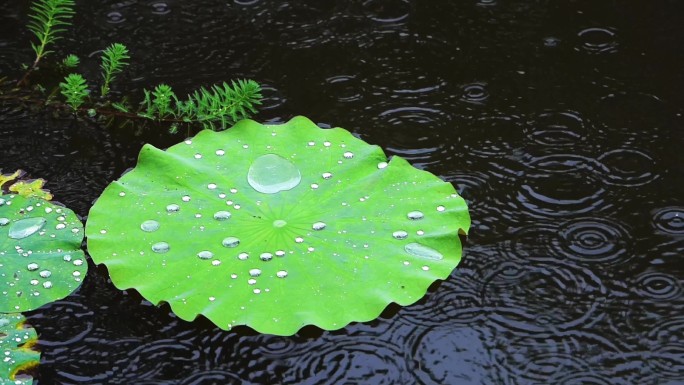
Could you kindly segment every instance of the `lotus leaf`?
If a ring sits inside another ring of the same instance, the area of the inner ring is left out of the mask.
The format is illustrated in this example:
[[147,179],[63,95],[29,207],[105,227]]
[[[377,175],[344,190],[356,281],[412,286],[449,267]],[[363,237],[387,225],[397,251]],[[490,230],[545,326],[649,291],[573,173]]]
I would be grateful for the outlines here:
[[89,252],[96,263],[105,263],[114,284],[121,289],[134,288],[153,303],[167,302],[180,318],[191,321],[201,313],[223,329],[243,324],[263,333],[290,335],[309,323],[328,330],[341,328],[350,322],[374,320],[391,301],[405,306],[419,300],[433,281],[447,278],[461,258],[460,232],[468,231],[470,220],[466,205],[453,186],[395,156],[390,162],[379,147],[369,145],[342,128],[321,129],[304,117],[297,117],[283,125],[262,125],[248,119],[223,132],[201,131],[197,136],[163,151],[146,144],[142,150],[136,167],[106,188],[91,210],[86,228]]
[[2,360],[0,360],[0,385],[28,385],[34,383],[30,377],[22,378],[16,376],[18,372],[32,368],[39,363],[40,354],[31,349],[37,339],[37,335],[34,329],[25,327],[24,324],[25,318],[20,314],[0,314],[0,352],[2,352]]
[[87,274],[87,264],[81,246],[84,234],[81,222],[71,210],[40,198],[15,195],[0,195],[0,313],[9,313],[22,312],[35,309],[45,304],[67,296],[79,286],[82,279]]

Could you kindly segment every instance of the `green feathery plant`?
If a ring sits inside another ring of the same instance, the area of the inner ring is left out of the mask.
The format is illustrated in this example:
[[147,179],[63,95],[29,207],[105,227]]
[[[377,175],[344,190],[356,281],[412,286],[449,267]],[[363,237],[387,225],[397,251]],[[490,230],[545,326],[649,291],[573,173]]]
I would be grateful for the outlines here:
[[20,85],[24,83],[30,72],[37,67],[41,59],[53,51],[48,49],[51,44],[61,38],[60,34],[66,30],[63,27],[70,25],[69,19],[74,15],[74,0],[36,0],[30,8],[32,13],[29,16],[28,29],[38,38],[38,44],[30,42],[36,56],[34,61],[23,77],[18,83]]
[[65,81],[59,84],[62,95],[66,98],[66,102],[75,112],[84,103],[89,93],[86,81],[81,74],[72,73],[65,77]]
[[127,47],[125,45],[118,43],[114,43],[105,49],[102,55],[102,61],[101,66],[104,82],[101,88],[101,96],[103,97],[107,95],[109,91],[110,82],[114,80],[116,74],[120,73],[127,64],[130,64],[125,61],[130,58]]
[[78,66],[80,62],[79,58],[75,55],[71,54],[68,54],[62,61],[62,66],[66,68],[74,68]]

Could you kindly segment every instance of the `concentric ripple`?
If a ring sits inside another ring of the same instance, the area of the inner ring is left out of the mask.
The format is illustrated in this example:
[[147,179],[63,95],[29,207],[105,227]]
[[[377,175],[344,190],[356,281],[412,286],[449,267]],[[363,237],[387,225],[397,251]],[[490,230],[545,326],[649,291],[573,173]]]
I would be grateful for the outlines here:
[[638,295],[658,301],[668,301],[675,300],[678,298],[682,298],[683,290],[681,283],[676,277],[672,275],[654,271],[650,271],[641,274],[635,278],[635,289]]
[[667,234],[676,235],[680,235],[684,234],[684,207],[676,207],[667,207],[657,210],[653,214],[653,225],[657,231]]
[[622,263],[626,262],[625,255],[629,252],[631,240],[628,229],[618,221],[612,219],[596,218],[581,218],[566,222],[560,226],[558,233],[559,241],[555,243],[556,248],[563,256],[581,263],[598,263],[607,264]]
[[568,110],[564,111],[547,111],[539,114],[530,124],[533,128],[528,131],[528,136],[537,143],[544,146],[571,146],[575,145],[588,135],[588,131],[584,121],[579,112],[575,111]]
[[655,161],[651,156],[641,150],[630,148],[623,148],[609,151],[604,153],[596,159],[605,166],[605,172],[603,179],[606,183],[625,186],[641,186],[653,181],[658,177],[657,169]]
[[580,41],[579,49],[590,54],[596,54],[613,53],[617,51],[618,45],[616,37],[616,33],[613,28],[594,27],[592,28],[587,28],[580,31],[577,35]]

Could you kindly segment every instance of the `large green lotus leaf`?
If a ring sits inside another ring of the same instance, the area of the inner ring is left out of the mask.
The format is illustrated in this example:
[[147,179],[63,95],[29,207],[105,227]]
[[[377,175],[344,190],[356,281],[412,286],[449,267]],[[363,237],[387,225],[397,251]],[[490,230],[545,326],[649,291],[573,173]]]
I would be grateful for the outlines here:
[[84,234],[82,223],[71,210],[36,197],[25,197],[18,195],[0,195],[0,313],[9,313],[29,311],[45,304],[65,297],[76,289],[87,272],[87,265],[81,246]]
[[35,344],[37,337],[35,330],[24,326],[25,318],[20,314],[0,314],[0,385],[29,385],[33,383],[31,377],[21,378],[16,376],[18,372],[29,369],[39,364],[40,354],[30,348]]
[[224,329],[243,324],[261,332],[289,336],[308,323],[327,330],[340,328],[353,321],[367,321],[376,318],[391,301],[405,306],[419,300],[433,281],[447,278],[461,258],[459,232],[468,230],[470,221],[465,202],[449,184],[427,172],[416,169],[397,156],[390,163],[379,147],[368,145],[341,128],[321,129],[306,118],[298,117],[283,125],[262,125],[248,119],[223,132],[202,131],[195,137],[163,151],[148,145],[142,149],[136,168],[108,186],[91,210],[86,228],[89,252],[96,263],[106,263],[113,282],[120,289],[134,288],[153,303],[167,302],[179,317],[189,321],[202,314]]

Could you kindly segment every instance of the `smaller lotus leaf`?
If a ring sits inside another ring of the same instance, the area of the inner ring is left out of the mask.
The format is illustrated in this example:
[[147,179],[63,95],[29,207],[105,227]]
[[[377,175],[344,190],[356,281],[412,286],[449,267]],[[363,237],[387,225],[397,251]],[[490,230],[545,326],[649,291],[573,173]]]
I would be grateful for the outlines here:
[[31,377],[23,378],[17,377],[17,373],[28,370],[39,364],[40,353],[31,349],[37,339],[36,331],[32,328],[25,327],[24,323],[25,319],[21,314],[0,314],[0,385],[29,385],[33,383]]
[[18,170],[11,174],[2,174],[0,169],[0,188],[1,188],[7,183],[13,181],[17,178],[24,174],[22,170]]
[[45,183],[45,179],[36,179],[31,181],[19,181],[10,186],[9,189],[11,192],[15,192],[19,195],[26,197],[35,197],[40,198],[46,200],[50,200],[54,197],[49,191],[42,189]]
[[39,198],[14,195],[0,195],[0,313],[10,313],[28,311],[66,296],[75,290],[87,273],[87,264],[81,245],[84,234],[82,223],[71,210]]
[[245,324],[261,332],[290,336],[305,325],[312,324],[328,330],[340,328],[353,321],[367,321],[377,317],[391,301],[405,306],[420,299],[434,280],[447,278],[461,258],[459,232],[466,231],[471,223],[465,203],[450,184],[425,171],[418,170],[397,156],[390,163],[380,148],[361,141],[342,128],[322,130],[306,118],[298,117],[283,125],[265,126],[248,119],[223,132],[202,131],[194,138],[163,151],[147,145],[142,150],[136,168],[108,186],[91,210],[86,229],[89,252],[96,263],[106,263],[113,282],[120,289],[134,288],[154,304],[166,301],[181,319],[191,320],[201,313],[222,328]]

